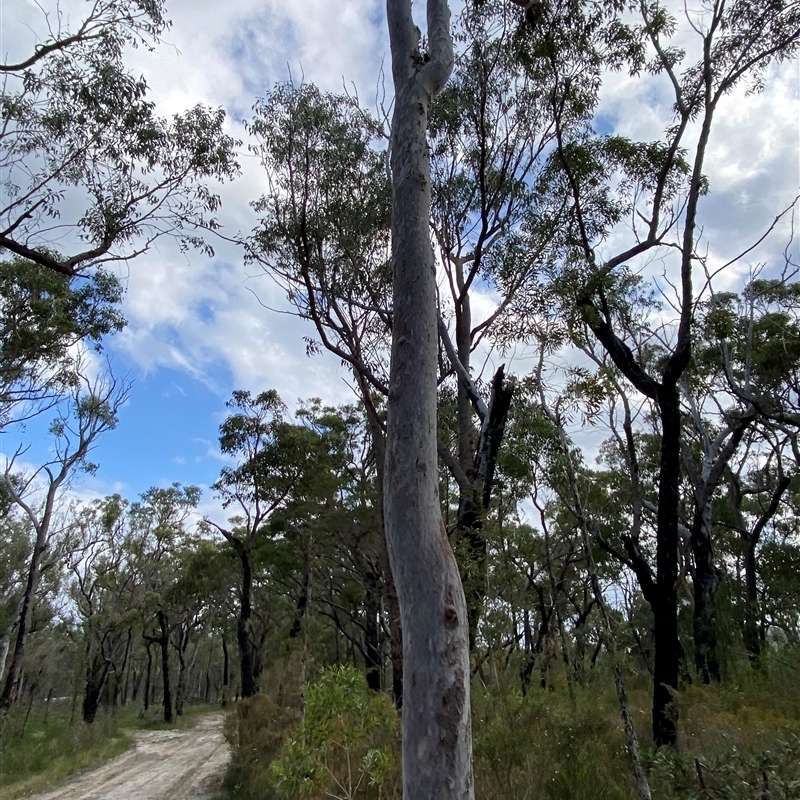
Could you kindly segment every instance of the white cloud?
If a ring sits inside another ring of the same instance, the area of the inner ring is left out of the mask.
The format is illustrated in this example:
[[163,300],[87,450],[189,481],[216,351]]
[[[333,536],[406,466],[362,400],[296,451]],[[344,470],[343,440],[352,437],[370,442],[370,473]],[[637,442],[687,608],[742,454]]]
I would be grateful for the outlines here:
[[[291,408],[297,397],[322,396],[328,403],[352,400],[352,393],[343,380],[349,373],[328,355],[306,358],[303,337],[315,335],[311,325],[290,316],[274,314],[262,307],[287,308],[280,291],[255,269],[245,269],[241,251],[219,239],[214,260],[196,253],[182,254],[166,240],[130,266],[124,309],[130,325],[114,342],[144,372],[170,366],[194,376],[225,397],[233,387],[256,391],[275,387]],[[372,105],[382,57],[388,52],[381,0],[240,0],[230,4],[205,0],[174,0],[168,7],[174,24],[155,54],[140,48],[125,55],[131,70],[145,75],[160,113],[172,115],[201,102],[228,109],[230,134],[246,140],[241,118],[248,116],[255,96],[291,74],[337,92],[353,81],[364,104]],[[721,264],[754,241],[798,190],[799,109],[797,61],[770,70],[763,95],[745,98],[743,88],[722,100],[705,166],[713,190],[701,205],[701,220],[712,266]],[[610,73],[602,87],[600,112],[615,121],[617,131],[636,139],[659,139],[671,121],[671,97],[665,76],[632,77]],[[258,162],[242,147],[242,177],[220,188],[223,204],[219,217],[227,235],[250,231],[257,220],[248,204],[264,190],[264,173]],[[2,0],[2,50],[10,59],[30,52],[37,40],[33,30],[43,31],[41,10],[30,0]],[[786,226],[721,280],[721,285],[739,283],[751,263],[778,258],[788,235]],[[476,322],[494,309],[497,298],[478,292],[472,303]],[[601,249],[612,253],[620,243],[630,243],[630,233],[621,230]],[[81,0],[62,0],[62,8],[74,18],[86,8]],[[515,370],[527,371],[526,353],[510,353]],[[659,275],[667,266],[658,261],[643,267],[648,275]],[[488,354],[484,352],[474,360],[477,368]]]

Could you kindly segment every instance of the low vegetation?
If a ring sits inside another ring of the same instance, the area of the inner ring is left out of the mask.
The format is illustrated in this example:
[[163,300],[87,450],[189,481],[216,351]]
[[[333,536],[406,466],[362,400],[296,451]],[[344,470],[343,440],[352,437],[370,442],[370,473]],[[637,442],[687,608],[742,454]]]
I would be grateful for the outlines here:
[[[306,689],[303,715],[298,669],[276,669],[270,676],[274,689],[239,703],[228,719],[227,734],[234,751],[225,786],[232,800],[295,800],[331,797],[387,800],[400,797],[398,716],[384,695],[369,693],[363,676],[350,666],[322,669]],[[636,794],[608,664],[600,660],[583,685],[568,686],[557,670],[551,687],[536,686],[523,695],[517,675],[501,663],[491,665],[491,681],[473,683],[473,721],[476,795],[481,800],[626,800]],[[790,651],[772,655],[768,666],[756,672],[744,663],[718,685],[685,684],[675,699],[683,726],[677,750],[644,748],[645,766],[655,799],[662,800],[789,800],[800,796],[800,667]],[[643,742],[650,729],[650,686],[643,677],[631,680],[630,693],[635,721]]]
[[133,745],[135,731],[139,729],[163,729],[191,727],[198,715],[212,710],[207,706],[192,706],[172,724],[165,724],[157,708],[147,715],[132,706],[110,712],[104,710],[98,714],[92,724],[85,724],[65,700],[55,700],[48,704],[32,708],[28,714],[25,708],[15,708],[6,718],[0,737],[0,800],[14,800],[55,786],[72,776],[120,755]]

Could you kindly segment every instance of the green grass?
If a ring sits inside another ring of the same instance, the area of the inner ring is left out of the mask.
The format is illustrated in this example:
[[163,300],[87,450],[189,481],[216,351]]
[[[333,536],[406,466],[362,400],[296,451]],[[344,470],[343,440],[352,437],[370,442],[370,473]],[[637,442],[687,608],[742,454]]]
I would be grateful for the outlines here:
[[76,774],[99,765],[121,754],[133,744],[133,730],[169,729],[173,728],[184,729],[192,727],[199,714],[218,710],[218,706],[197,706],[187,707],[183,716],[170,726],[164,723],[157,708],[142,717],[133,705],[112,714],[100,711],[92,725],[87,725],[79,720],[70,726],[70,707],[53,703],[45,723],[44,709],[34,709],[25,725],[25,709],[17,707],[11,710],[0,733],[0,800],[11,800],[42,791],[57,785]]

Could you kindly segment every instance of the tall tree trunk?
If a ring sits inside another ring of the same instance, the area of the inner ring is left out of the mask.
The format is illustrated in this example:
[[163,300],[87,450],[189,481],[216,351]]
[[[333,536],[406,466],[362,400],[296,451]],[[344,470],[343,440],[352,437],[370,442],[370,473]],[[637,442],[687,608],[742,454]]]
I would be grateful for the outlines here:
[[366,678],[369,688],[375,691],[381,691],[381,662],[379,646],[379,628],[378,619],[380,612],[380,587],[379,576],[370,565],[365,575],[365,637],[364,648],[366,667]]
[[93,723],[98,709],[102,692],[112,663],[104,658],[101,651],[90,656],[90,648],[87,647],[86,683],[82,708],[83,721],[88,724]]
[[223,634],[221,643],[223,652],[223,670],[222,693],[221,703],[223,707],[227,706],[230,698],[230,690],[229,686],[230,672],[229,651],[228,650],[226,636]]
[[51,495],[52,489],[48,494],[48,506],[43,520],[37,527],[37,535],[28,570],[26,584],[20,607],[15,644],[10,663],[7,669],[5,683],[0,699],[0,725],[16,698],[23,665],[25,647],[32,611],[34,596],[39,582],[41,559],[45,549],[52,507]]
[[152,656],[151,645],[149,641],[146,647],[147,657],[147,664],[145,674],[145,681],[143,695],[143,713],[145,713],[149,710],[152,675]]
[[24,597],[20,599],[13,615],[11,616],[0,640],[0,680],[5,676],[5,667],[12,637],[22,613],[24,601]]
[[694,592],[693,625],[693,634],[695,653],[695,666],[705,684],[721,679],[718,651],[717,630],[716,593],[720,582],[720,572],[714,562],[711,534],[711,505],[709,497],[709,501],[696,506],[691,531],[691,544],[694,560],[693,588]]
[[256,692],[253,651],[250,635],[251,603],[252,589],[252,568],[249,550],[240,543],[237,549],[242,567],[242,577],[240,605],[240,612],[237,621],[237,640],[240,656],[241,695],[244,699],[253,696]]
[[[514,389],[504,384],[504,367],[500,366],[493,379],[491,396],[481,427],[476,449],[472,432],[468,437],[461,436],[459,444],[459,459],[461,467],[469,458],[469,468],[466,474],[470,482],[470,487],[460,487],[457,529],[463,546],[458,556],[465,562],[459,564],[467,602],[470,650],[474,649],[485,597],[488,567],[486,538],[484,528],[485,515],[490,503],[497,457],[504,433]],[[470,431],[473,427],[470,407],[468,407]],[[459,410],[459,424],[466,422]],[[465,391],[460,379],[459,392]],[[461,397],[459,393],[459,409],[461,408]]]
[[752,665],[756,668],[760,667],[762,643],[760,627],[761,613],[757,580],[756,549],[764,528],[777,511],[784,495],[791,483],[791,478],[783,474],[783,470],[779,467],[779,475],[778,482],[773,491],[768,506],[762,512],[752,529],[747,528],[742,510],[742,492],[737,476],[729,472],[728,481],[733,501],[733,508],[742,546],[743,563],[745,572],[745,601],[743,627],[743,639]]
[[761,640],[759,630],[759,623],[760,613],[757,582],[756,555],[756,541],[750,537],[744,538],[743,547],[743,558],[745,574],[745,600],[743,626],[743,639],[750,661],[754,666],[759,667],[761,660]]
[[166,723],[171,723],[173,720],[173,712],[170,679],[169,656],[169,633],[168,621],[165,613],[159,609],[158,616],[160,635],[158,638],[158,642],[161,652],[162,677],[163,687],[163,718]]
[[713,497],[722,477],[748,429],[759,414],[755,406],[749,405],[739,417],[731,422],[712,438],[694,400],[687,390],[691,414],[704,442],[701,465],[699,471],[694,468],[691,457],[687,458],[688,471],[693,483],[694,509],[690,538],[694,562],[693,573],[694,606],[693,613],[693,631],[696,669],[706,684],[721,679],[718,653],[716,596],[722,573],[714,562],[712,535],[712,507]]
[[302,629],[302,623],[307,610],[309,597],[310,575],[311,571],[310,566],[310,559],[306,558],[303,568],[300,593],[296,605],[294,618],[289,631],[289,637],[294,638],[298,637]]
[[680,440],[681,432],[679,403],[677,387],[673,384],[659,387],[658,399],[662,428],[658,499],[656,562],[656,584],[658,588],[654,608],[654,658],[653,739],[656,746],[675,745],[677,736],[676,715],[672,704],[674,693],[678,686],[679,668],[678,613],[677,607],[679,478],[680,474]]
[[184,708],[184,703],[186,690],[187,674],[186,652],[189,640],[189,626],[181,630],[176,650],[179,658],[179,671],[176,689],[175,708],[175,712],[176,716],[182,716]]
[[378,510],[378,522],[381,539],[380,562],[383,581],[384,598],[387,613],[390,638],[390,659],[392,667],[392,695],[397,709],[402,708],[403,700],[403,651],[402,630],[399,601],[389,559],[386,532],[384,500],[385,488],[385,465],[386,443],[385,436],[380,418],[370,395],[369,386],[361,373],[355,372],[364,399],[376,465],[376,487]]
[[395,96],[391,148],[393,191],[392,239],[393,259],[393,327],[387,426],[385,508],[389,556],[400,602],[404,650],[404,697],[402,721],[403,795],[405,799],[470,800],[473,796],[467,608],[459,572],[441,516],[438,495],[437,430],[436,420],[438,336],[434,258],[429,237],[431,182],[426,132],[428,107],[449,76],[454,62],[447,1],[427,0],[429,53],[420,53],[420,34],[411,15],[411,0],[388,0],[387,7]]

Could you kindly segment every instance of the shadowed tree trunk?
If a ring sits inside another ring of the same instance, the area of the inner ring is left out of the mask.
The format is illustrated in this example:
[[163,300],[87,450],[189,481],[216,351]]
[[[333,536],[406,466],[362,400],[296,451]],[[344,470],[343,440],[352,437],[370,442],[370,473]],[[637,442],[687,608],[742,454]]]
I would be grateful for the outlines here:
[[369,688],[379,692],[381,688],[381,662],[379,646],[379,630],[378,619],[380,612],[380,593],[379,576],[370,565],[365,575],[365,640],[364,647],[366,667],[366,678]]
[[173,713],[170,680],[169,655],[169,630],[168,621],[165,613],[161,609],[158,613],[158,618],[160,635],[158,638],[158,642],[161,652],[163,689],[163,717],[165,722],[170,723],[173,721]]
[[[169,653],[170,630],[167,616],[163,610],[158,610],[157,615],[159,630],[158,635],[145,635],[145,639],[150,643],[158,645],[160,650],[163,693],[163,720],[170,724],[173,720],[173,711],[170,680]],[[150,650],[148,645],[148,684],[150,680]],[[148,707],[148,702],[145,698],[145,711]],[[147,698],[147,691],[144,696]]]
[[228,704],[230,692],[229,687],[229,652],[225,635],[223,634],[221,643],[223,652],[223,669],[222,692],[222,705],[224,708]]

